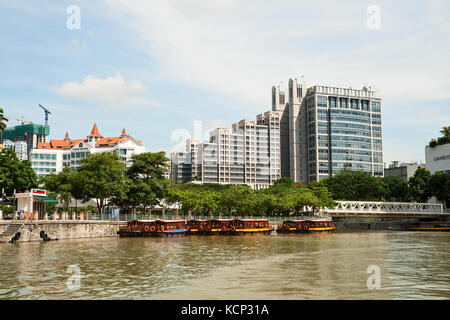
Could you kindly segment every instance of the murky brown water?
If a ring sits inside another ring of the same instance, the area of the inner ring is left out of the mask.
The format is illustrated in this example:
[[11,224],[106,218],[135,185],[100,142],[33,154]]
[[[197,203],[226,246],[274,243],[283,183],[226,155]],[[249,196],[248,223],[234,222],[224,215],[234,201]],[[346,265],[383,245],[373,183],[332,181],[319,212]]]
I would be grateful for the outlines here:
[[[85,239],[0,245],[0,299],[450,299],[450,233],[392,232],[362,232],[338,233],[329,235],[279,235],[275,233],[271,236],[190,236],[183,238],[163,239],[157,238]],[[377,265],[381,271],[381,288],[369,290],[366,282],[370,275],[366,272],[369,265]],[[82,275],[79,289],[69,289],[65,282],[72,275],[66,272],[69,265],[78,265]]]

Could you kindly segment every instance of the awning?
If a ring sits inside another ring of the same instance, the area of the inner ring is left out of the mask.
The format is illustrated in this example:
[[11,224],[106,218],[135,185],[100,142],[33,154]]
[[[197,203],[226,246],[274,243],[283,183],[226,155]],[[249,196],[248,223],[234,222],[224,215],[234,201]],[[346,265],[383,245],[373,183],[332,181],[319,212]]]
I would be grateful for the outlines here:
[[35,196],[35,197],[40,199],[46,202],[47,203],[58,203],[58,201],[49,197],[45,196]]

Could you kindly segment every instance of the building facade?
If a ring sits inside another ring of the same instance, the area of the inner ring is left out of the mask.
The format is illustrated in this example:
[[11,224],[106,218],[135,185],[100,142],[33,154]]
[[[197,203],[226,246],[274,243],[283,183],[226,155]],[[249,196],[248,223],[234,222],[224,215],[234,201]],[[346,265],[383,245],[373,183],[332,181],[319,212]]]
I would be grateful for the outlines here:
[[375,176],[383,176],[383,156],[381,110],[381,100],[377,92],[365,87],[361,90],[321,86],[314,86],[306,89],[305,82],[290,78],[287,88],[272,87],[272,109],[282,113],[280,125],[282,176],[290,177],[295,181],[309,182],[316,181],[332,176],[345,168],[352,170],[363,170]]
[[4,140],[8,140],[14,143],[21,141],[26,142],[26,147],[28,156],[34,148],[38,148],[39,143],[46,143],[50,132],[50,128],[48,125],[28,124],[24,124],[9,128],[6,129],[4,135]]
[[11,148],[16,154],[19,161],[28,160],[28,146],[26,141],[16,141],[14,142],[10,140],[4,140],[4,146],[7,148]]
[[104,137],[99,133],[97,125],[95,123],[90,134],[85,139],[71,139],[67,132],[63,140],[52,140],[49,142],[40,142],[37,147],[32,150],[29,157],[32,167],[39,176],[44,176],[53,173],[57,173],[62,171],[64,167],[77,168],[81,165],[81,160],[94,153],[105,152],[112,152],[118,154],[125,163],[129,164],[133,154],[139,154],[145,152],[145,146],[139,141],[127,134],[124,128],[120,137]]
[[171,168],[172,177],[176,183],[192,182],[197,183],[245,184],[255,189],[264,188],[270,185],[281,176],[280,157],[280,120],[281,116],[279,112],[270,111],[257,116],[257,120],[242,120],[232,125],[232,129],[226,128],[217,128],[210,132],[209,142],[200,142],[196,140],[188,139],[186,143],[186,151],[174,151],[171,156],[172,163]]
[[384,169],[384,177],[399,177],[406,180],[409,180],[409,178],[413,177],[415,173],[418,168],[424,168],[425,166],[424,164],[416,163],[401,163],[397,161],[393,161],[389,166],[389,167]]
[[437,172],[441,172],[445,174],[450,175],[450,143],[446,143],[444,144],[438,145],[434,147],[426,146],[425,151],[426,167],[433,175]]

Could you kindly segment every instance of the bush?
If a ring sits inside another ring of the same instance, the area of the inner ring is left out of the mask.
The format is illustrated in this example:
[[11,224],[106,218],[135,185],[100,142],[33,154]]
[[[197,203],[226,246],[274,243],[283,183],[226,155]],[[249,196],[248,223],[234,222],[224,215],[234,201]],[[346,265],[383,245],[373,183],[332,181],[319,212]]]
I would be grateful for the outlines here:
[[429,142],[429,146],[432,148],[436,147],[438,143],[437,140],[433,139]]

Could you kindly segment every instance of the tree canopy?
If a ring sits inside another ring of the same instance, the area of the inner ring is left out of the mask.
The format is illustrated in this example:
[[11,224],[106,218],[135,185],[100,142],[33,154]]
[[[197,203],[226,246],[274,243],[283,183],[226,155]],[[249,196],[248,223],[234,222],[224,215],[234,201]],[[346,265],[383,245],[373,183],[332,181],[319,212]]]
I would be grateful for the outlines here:
[[1,188],[4,188],[6,194],[13,194],[14,190],[17,192],[24,192],[33,188],[35,188],[39,185],[38,178],[29,161],[19,161],[14,151],[9,148],[4,149],[0,149],[0,180]]

